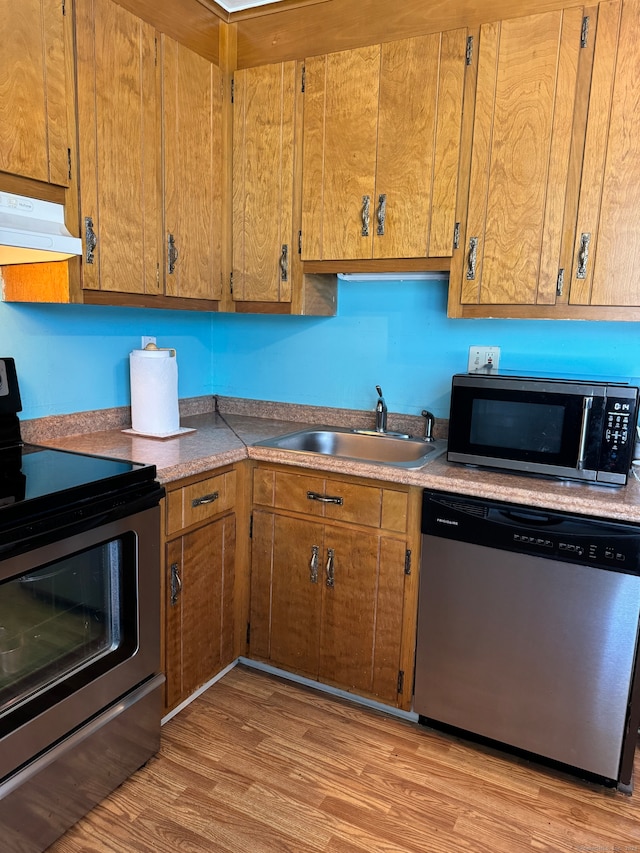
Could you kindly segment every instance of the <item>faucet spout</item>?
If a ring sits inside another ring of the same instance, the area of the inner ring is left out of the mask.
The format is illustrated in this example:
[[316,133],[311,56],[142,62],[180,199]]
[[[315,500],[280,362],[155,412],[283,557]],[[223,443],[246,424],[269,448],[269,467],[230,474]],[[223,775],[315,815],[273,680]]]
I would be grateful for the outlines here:
[[378,394],[378,398],[375,409],[376,419],[376,424],[375,428],[376,432],[383,433],[387,431],[387,407],[382,392],[381,388],[378,384],[376,390]]
[[421,415],[426,419],[425,428],[425,433],[424,440],[427,442],[431,442],[435,441],[433,434],[433,430],[435,422],[435,417],[431,412],[427,410],[422,410]]

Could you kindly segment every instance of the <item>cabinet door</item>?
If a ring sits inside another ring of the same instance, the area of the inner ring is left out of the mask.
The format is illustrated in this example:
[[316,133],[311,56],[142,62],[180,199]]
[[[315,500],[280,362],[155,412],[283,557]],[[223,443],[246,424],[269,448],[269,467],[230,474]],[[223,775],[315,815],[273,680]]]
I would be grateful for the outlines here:
[[462,271],[462,304],[519,304],[554,303],[560,262],[560,253],[582,22],[582,9],[570,9],[483,25],[480,30],[477,83],[464,265]]
[[69,182],[67,104],[67,90],[65,68],[64,10],[60,0],[0,0],[0,38],[2,46],[0,69],[0,171],[66,186]]
[[162,59],[163,170],[164,174],[164,252],[165,292],[167,296],[219,300],[222,294],[221,276],[222,174],[221,160],[222,142],[222,85],[220,68],[167,36],[162,35]]
[[[157,170],[159,145],[156,104],[155,29],[111,0],[76,0],[77,77],[81,210],[84,251],[82,282],[83,288],[130,293],[157,294],[163,292],[158,268],[159,212]],[[92,252],[90,229],[98,240]]]
[[640,135],[637,128],[640,85],[640,3],[635,0],[625,0],[624,5],[619,2],[604,2],[599,7],[580,197],[573,257],[570,303],[580,305],[617,306],[640,306],[640,240],[637,221],[640,208]]
[[367,47],[306,59],[305,67],[303,171],[302,259],[371,259],[374,224],[376,148],[381,48],[375,45]]
[[235,558],[235,516],[232,515],[207,525],[167,545],[167,588],[165,646],[166,684],[166,704],[169,709],[186,698],[211,678],[233,659],[233,601]]
[[275,664],[317,678],[318,670],[320,634],[320,614],[323,577],[323,523],[289,518],[269,513],[255,512],[252,548],[251,639],[251,653],[269,659]]
[[381,61],[373,253],[374,258],[436,257],[451,256],[454,236],[467,34],[465,29],[383,44]]
[[319,671],[320,680],[340,685],[347,689],[375,693],[390,701],[397,700],[403,601],[405,544],[401,541],[383,538],[354,529],[326,528]]
[[233,133],[233,298],[237,301],[270,302],[291,302],[293,281],[294,263],[298,253],[297,236],[293,230],[294,186],[294,149],[297,78],[295,61],[236,71],[234,75]]

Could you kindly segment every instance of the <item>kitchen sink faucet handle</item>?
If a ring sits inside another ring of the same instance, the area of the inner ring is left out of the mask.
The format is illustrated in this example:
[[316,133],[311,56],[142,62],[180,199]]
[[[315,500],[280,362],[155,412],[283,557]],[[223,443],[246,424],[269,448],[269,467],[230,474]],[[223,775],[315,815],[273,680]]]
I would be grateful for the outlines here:
[[387,431],[387,407],[382,392],[381,386],[376,385],[376,390],[378,394],[378,398],[375,409],[376,419],[376,424],[375,428],[376,432],[383,433]]

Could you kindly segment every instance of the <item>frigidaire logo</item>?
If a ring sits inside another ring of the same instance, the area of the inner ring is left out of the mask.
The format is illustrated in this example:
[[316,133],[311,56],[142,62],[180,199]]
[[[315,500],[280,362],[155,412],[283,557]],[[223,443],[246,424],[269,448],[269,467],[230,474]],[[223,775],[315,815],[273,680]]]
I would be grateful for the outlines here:
[[460,522],[450,519],[437,517],[436,520],[439,523],[445,524],[453,526],[458,526]]

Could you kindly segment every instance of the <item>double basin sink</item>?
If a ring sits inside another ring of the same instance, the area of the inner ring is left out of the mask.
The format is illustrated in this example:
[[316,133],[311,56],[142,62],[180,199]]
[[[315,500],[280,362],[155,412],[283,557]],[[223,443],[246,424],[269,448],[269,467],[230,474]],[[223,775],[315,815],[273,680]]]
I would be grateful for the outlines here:
[[383,464],[410,469],[418,469],[445,451],[446,440],[427,441],[407,435],[324,426],[305,429],[263,441],[255,442],[256,446],[280,449],[297,452],[312,453],[363,462]]

